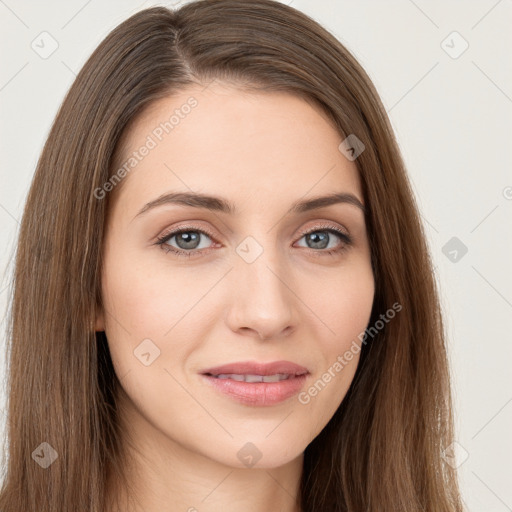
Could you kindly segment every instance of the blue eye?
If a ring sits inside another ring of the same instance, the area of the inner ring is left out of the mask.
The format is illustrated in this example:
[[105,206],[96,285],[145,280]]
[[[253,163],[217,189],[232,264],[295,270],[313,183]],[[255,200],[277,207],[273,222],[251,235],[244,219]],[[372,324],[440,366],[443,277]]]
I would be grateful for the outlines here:
[[[161,245],[166,252],[172,252],[180,256],[190,257],[196,254],[198,249],[205,249],[199,247],[201,239],[204,236],[208,238],[212,238],[211,234],[201,229],[193,228],[182,228],[172,232],[160,238],[158,238],[157,245]],[[176,243],[182,244],[182,247],[175,247],[168,244],[173,238],[176,238]]]
[[[214,239],[213,235],[205,230],[194,227],[185,227],[171,232],[159,238],[156,244],[161,246],[163,250],[185,257],[199,256],[212,250],[212,247],[200,247],[202,237]],[[302,233],[301,239],[306,237],[308,241],[317,247],[306,247],[307,250],[316,256],[325,255],[334,255],[347,250],[352,244],[352,240],[350,236],[334,226],[319,226]],[[339,240],[338,244],[333,248],[329,248],[328,245],[331,241],[333,235]],[[173,238],[178,247],[168,244]]]
[[[324,229],[315,228],[301,234],[309,241],[316,245],[316,247],[308,247],[308,249],[326,249],[321,251],[322,254],[333,254],[344,250],[353,242],[349,236],[338,229],[332,227]],[[331,242],[332,236],[333,235],[343,242],[340,247],[339,243],[333,248],[328,248],[328,244]]]

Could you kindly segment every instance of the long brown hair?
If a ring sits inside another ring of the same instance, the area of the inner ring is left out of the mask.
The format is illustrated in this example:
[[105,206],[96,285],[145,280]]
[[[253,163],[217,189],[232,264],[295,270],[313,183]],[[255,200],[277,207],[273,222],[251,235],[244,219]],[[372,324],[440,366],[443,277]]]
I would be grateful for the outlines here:
[[101,303],[101,251],[111,193],[100,199],[95,192],[113,176],[120,139],[129,124],[152,102],[194,84],[206,84],[215,79],[232,83],[246,90],[287,91],[313,103],[326,114],[343,138],[354,133],[366,148],[355,161],[361,177],[376,288],[370,326],[397,302],[403,309],[363,346],[356,374],[345,399],[325,428],[306,448],[299,500],[303,512],[324,511],[382,512],[401,511],[457,512],[463,510],[455,470],[443,460],[442,453],[453,441],[453,413],[444,331],[436,282],[417,206],[387,114],[369,77],[348,50],[335,37],[306,15],[274,0],[198,0],[173,11],[160,6],[138,12],[114,29],[88,59],[63,101],[41,155],[26,202],[17,248],[8,333],[8,412],[5,475],[0,498],[1,512],[95,512],[104,510],[107,500],[106,480],[112,473],[122,481],[124,475],[119,433],[117,398],[122,389],[114,372],[104,333],[94,332],[95,314]]

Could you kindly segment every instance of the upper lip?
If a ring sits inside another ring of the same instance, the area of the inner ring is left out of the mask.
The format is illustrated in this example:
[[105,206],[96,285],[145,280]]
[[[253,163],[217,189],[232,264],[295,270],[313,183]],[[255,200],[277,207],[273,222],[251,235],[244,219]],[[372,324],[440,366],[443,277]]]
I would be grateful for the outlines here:
[[284,361],[276,361],[268,363],[262,363],[249,361],[229,363],[221,366],[213,367],[202,371],[199,373],[212,375],[229,374],[252,375],[257,375],[266,376],[278,374],[300,375],[309,373],[308,369],[292,362],[282,360]]

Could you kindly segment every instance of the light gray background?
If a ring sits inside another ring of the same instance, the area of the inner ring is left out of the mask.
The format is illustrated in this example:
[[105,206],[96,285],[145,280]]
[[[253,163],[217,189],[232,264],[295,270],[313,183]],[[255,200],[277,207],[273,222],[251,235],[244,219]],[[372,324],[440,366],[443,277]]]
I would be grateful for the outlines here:
[[[286,0],[289,4],[313,17],[336,35],[359,60],[376,85],[390,117],[410,173],[428,235],[441,291],[446,321],[456,403],[457,446],[455,452],[464,498],[471,512],[512,512],[511,462],[512,458],[512,408],[511,363],[512,277],[509,266],[512,259],[512,156],[510,151],[512,126],[512,0],[449,1],[405,0],[382,1]],[[0,89],[1,129],[0,144],[0,313],[2,317],[2,351],[5,343],[5,319],[14,248],[22,211],[35,166],[52,121],[65,94],[85,60],[111,29],[136,11],[159,2],[79,0],[39,2],[0,0],[0,36],[1,46]],[[39,35],[46,30],[59,45],[53,54],[44,60],[30,45],[51,49],[49,37]],[[5,360],[3,351],[0,357],[0,377],[5,378]],[[454,244],[467,246],[468,252],[464,256]],[[4,406],[5,390],[3,385],[0,395]],[[0,413],[1,428],[6,418]]]

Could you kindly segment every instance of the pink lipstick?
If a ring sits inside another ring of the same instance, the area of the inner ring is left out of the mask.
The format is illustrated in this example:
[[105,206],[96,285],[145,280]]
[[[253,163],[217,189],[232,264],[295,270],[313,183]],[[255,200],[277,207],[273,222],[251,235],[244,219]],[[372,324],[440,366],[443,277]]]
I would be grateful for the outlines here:
[[297,394],[303,387],[309,371],[304,367],[288,361],[277,361],[269,363],[247,362],[237,362],[203,370],[200,372],[207,382],[219,391],[244,404],[256,406],[267,406],[279,403]]

